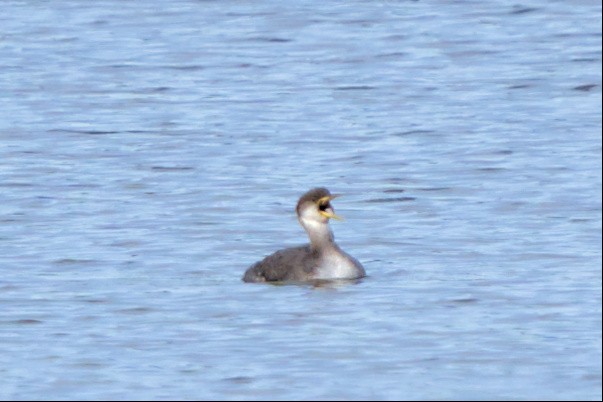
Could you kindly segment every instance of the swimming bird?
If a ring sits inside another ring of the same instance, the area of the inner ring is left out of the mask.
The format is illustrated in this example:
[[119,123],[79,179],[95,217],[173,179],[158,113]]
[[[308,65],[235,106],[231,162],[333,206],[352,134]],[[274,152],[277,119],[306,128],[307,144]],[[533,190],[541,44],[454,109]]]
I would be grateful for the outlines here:
[[335,243],[333,234],[329,225],[329,219],[341,219],[334,211],[330,201],[339,196],[322,187],[312,189],[302,195],[297,204],[296,209],[298,220],[307,233],[311,244],[279,250],[248,268],[242,279],[246,282],[277,282],[281,281],[302,282],[318,280],[345,279],[357,279],[366,276],[364,268],[357,260],[345,252]]

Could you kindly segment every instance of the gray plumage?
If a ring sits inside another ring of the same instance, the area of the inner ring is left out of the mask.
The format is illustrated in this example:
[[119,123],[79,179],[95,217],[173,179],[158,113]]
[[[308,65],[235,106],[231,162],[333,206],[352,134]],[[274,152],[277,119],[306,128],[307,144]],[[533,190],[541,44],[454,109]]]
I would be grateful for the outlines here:
[[358,261],[346,253],[335,243],[333,235],[328,224],[330,218],[340,219],[335,214],[330,202],[337,195],[332,195],[326,188],[315,188],[304,194],[297,203],[296,210],[299,222],[306,231],[310,239],[310,244],[302,246],[280,250],[266,257],[253,265],[244,273],[243,282],[267,282],[290,281],[294,282],[331,279],[357,279],[365,276],[364,268]]

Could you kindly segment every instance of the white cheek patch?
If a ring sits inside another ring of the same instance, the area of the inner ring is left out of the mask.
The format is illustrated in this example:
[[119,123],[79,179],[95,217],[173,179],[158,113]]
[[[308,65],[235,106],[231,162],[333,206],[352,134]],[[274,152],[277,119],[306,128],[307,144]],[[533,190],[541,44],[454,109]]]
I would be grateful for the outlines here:
[[307,206],[301,210],[300,221],[301,221],[308,224],[314,221],[315,222],[319,222],[324,223],[325,221],[324,217],[322,216],[314,206]]
[[316,220],[312,218],[310,218],[304,216],[304,217],[300,218],[300,220],[303,226],[312,231],[320,231],[320,230],[324,225],[324,223]]

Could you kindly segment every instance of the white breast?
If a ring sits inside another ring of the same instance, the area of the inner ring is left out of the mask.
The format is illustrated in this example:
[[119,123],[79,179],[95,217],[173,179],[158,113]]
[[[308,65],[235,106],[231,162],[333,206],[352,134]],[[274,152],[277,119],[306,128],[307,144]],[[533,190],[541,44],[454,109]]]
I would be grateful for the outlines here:
[[323,258],[317,270],[315,278],[318,279],[355,279],[364,276],[363,270],[356,265],[352,259],[345,255],[337,253],[338,254],[333,253],[328,255]]

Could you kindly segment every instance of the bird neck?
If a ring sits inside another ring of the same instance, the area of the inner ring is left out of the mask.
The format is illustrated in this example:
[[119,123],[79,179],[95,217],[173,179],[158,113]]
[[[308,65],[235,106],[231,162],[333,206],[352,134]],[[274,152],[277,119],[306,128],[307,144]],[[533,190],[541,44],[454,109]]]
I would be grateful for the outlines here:
[[302,219],[301,223],[303,227],[307,233],[310,240],[311,248],[317,250],[322,250],[337,247],[334,241],[333,233],[329,227],[328,223],[324,223],[313,221],[303,221]]

